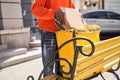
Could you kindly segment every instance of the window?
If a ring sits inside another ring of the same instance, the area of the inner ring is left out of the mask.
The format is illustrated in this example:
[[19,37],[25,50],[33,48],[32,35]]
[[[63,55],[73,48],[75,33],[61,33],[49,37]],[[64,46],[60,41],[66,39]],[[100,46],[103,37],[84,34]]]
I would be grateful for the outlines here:
[[97,11],[95,12],[91,12],[84,15],[82,16],[85,18],[90,18],[103,19],[108,19],[107,14],[108,13],[104,12]]
[[112,12],[107,12],[108,18],[111,19],[115,19],[120,20],[120,15],[116,13]]
[[86,18],[91,18],[91,13],[86,13],[88,14],[84,14],[83,17]]

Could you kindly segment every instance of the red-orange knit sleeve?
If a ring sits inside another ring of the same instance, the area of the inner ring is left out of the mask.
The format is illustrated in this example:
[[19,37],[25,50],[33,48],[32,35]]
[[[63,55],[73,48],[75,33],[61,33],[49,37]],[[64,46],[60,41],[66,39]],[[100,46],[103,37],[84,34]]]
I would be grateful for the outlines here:
[[52,9],[48,9],[44,7],[44,6],[46,2],[46,0],[35,0],[32,5],[31,7],[31,11],[33,15],[37,17],[39,19],[49,20],[54,18],[55,11]]
[[72,0],[70,0],[70,8],[75,8],[74,4],[73,4]]

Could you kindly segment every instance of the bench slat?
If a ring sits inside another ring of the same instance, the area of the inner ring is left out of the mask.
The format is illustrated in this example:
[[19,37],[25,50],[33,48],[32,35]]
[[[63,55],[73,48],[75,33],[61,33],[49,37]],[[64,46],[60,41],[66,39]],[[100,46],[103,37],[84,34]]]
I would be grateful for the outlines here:
[[[114,60],[118,59],[119,58],[120,60],[120,51],[118,52],[117,52],[113,55],[112,56],[105,59],[101,60],[101,63],[100,61],[97,63],[85,68],[86,69],[81,69],[81,71],[78,71],[80,72],[76,74],[75,79],[75,80],[80,79],[84,79],[89,78],[89,77],[94,75],[94,73],[102,72],[104,69],[104,65],[108,64],[109,63]],[[109,68],[107,67],[106,71],[110,69],[113,65],[109,65]],[[118,62],[119,62],[119,61],[118,60]],[[116,62],[115,61],[115,63],[116,63]]]

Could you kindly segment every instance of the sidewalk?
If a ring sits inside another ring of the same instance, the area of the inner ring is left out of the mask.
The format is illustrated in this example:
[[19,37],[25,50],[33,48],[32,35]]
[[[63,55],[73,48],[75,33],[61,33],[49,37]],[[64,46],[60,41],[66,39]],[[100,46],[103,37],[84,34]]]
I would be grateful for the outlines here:
[[27,80],[27,78],[29,75],[33,75],[35,78],[35,80],[37,80],[38,77],[43,67],[42,66],[41,58],[40,58],[33,60],[19,64],[9,67],[1,69],[0,72],[0,80]]
[[[42,62],[42,59],[40,58],[26,62],[16,65],[10,67],[4,68],[0,70],[0,80],[27,80],[27,77],[30,75],[34,76],[35,80],[37,80],[40,73],[43,68],[41,60]],[[108,73],[107,72],[102,75],[104,76],[106,80],[118,80],[112,75],[114,74]],[[92,79],[95,80],[104,80],[100,77],[102,76],[97,76],[99,77]],[[120,77],[120,68],[117,72],[119,75]]]

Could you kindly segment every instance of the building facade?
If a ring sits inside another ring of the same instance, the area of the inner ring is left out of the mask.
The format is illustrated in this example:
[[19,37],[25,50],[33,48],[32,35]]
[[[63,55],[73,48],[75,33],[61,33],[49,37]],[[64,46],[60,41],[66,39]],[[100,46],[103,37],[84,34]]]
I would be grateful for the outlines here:
[[108,9],[113,10],[119,13],[120,13],[120,0],[108,0]]
[[76,8],[81,10],[94,9],[106,9],[115,11],[119,13],[120,13],[120,7],[119,3],[120,5],[120,0],[73,0],[74,3]]

